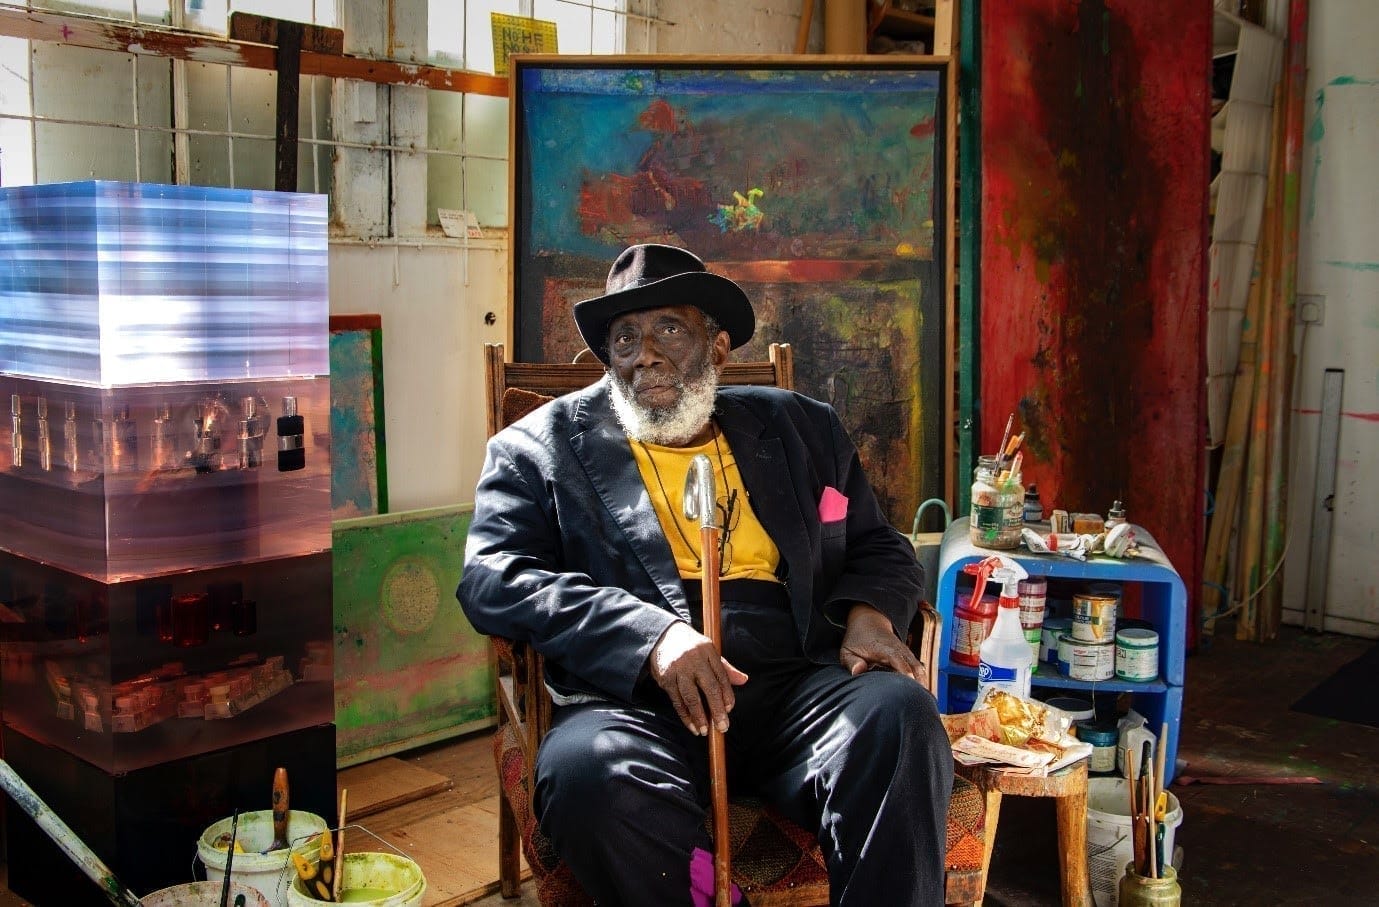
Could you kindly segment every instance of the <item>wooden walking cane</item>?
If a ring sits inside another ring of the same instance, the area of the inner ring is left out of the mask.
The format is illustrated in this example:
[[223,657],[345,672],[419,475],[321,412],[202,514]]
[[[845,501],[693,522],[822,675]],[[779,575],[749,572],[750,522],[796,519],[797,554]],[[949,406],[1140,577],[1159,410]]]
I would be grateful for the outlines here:
[[[684,498],[684,514],[690,520],[699,520],[702,558],[702,607],[704,631],[721,657],[722,651],[721,622],[719,528],[717,524],[716,493],[713,467],[707,455],[699,454],[692,459],[686,479]],[[725,741],[723,733],[709,720],[709,761],[715,845],[714,849],[715,907],[731,907],[731,876]]]

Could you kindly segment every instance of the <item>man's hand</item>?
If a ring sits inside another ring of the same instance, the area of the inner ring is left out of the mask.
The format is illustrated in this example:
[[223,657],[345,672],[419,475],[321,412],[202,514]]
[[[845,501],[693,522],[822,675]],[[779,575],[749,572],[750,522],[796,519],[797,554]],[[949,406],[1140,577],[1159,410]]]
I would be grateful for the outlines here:
[[847,619],[847,625],[840,652],[840,663],[855,676],[877,667],[886,667],[923,683],[923,667],[914,654],[896,635],[888,618],[870,605],[859,604],[852,606]]
[[[721,733],[728,729],[728,715],[735,701],[731,686],[744,684],[749,677],[719,656],[710,640],[685,623],[677,621],[668,628],[651,652],[648,665],[651,676],[667,692],[678,715],[689,730],[700,736],[708,736],[708,717]],[[703,707],[706,700],[709,706],[707,718]]]

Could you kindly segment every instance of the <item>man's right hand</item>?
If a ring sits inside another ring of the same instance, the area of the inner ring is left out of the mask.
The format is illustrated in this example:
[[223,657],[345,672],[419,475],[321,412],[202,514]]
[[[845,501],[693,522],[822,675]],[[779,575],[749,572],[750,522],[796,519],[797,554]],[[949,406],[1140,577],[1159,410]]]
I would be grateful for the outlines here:
[[[721,733],[728,730],[728,715],[735,702],[731,686],[746,683],[748,676],[734,667],[719,655],[708,638],[696,631],[688,624],[677,621],[667,629],[649,655],[649,670],[652,677],[667,693],[678,715],[689,730],[700,736],[708,736],[708,718]],[[709,716],[705,715],[704,702],[709,705]]]

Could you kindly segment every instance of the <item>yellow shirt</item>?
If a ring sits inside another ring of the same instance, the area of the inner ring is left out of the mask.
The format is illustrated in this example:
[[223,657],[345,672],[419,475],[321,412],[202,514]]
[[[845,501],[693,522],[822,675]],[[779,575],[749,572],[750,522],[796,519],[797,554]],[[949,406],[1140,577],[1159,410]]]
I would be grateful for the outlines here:
[[[702,579],[700,521],[687,519],[683,511],[684,485],[694,455],[705,454],[713,465],[722,551],[720,572],[723,579],[750,579],[775,581],[780,553],[752,510],[731,449],[719,435],[706,444],[695,447],[673,448],[631,440],[630,445],[653,507],[670,546],[682,579]],[[730,500],[732,513],[728,514]]]

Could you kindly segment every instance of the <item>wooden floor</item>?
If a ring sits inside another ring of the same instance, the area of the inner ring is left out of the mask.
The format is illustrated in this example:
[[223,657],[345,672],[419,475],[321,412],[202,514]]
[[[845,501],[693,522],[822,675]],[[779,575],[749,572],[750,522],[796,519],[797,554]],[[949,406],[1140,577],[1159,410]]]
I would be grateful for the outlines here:
[[[1195,905],[1379,904],[1379,729],[1291,712],[1289,704],[1374,643],[1335,635],[1309,635],[1287,627],[1278,642],[1261,646],[1237,643],[1225,627],[1214,643],[1189,657],[1178,775],[1205,780],[1172,787],[1185,815],[1175,840],[1183,849],[1182,902]],[[521,900],[505,901],[496,892],[496,786],[487,732],[340,771],[339,786],[349,788],[346,850],[397,848],[417,861],[428,879],[425,907],[466,904],[535,907],[534,884],[526,883]],[[1050,801],[1005,798],[986,903],[1003,907],[1057,904],[1058,887],[1054,816]],[[1208,783],[1233,777],[1263,778],[1247,784]],[[3,889],[0,907],[22,903]],[[1320,784],[1282,783],[1298,777],[1316,777]]]

